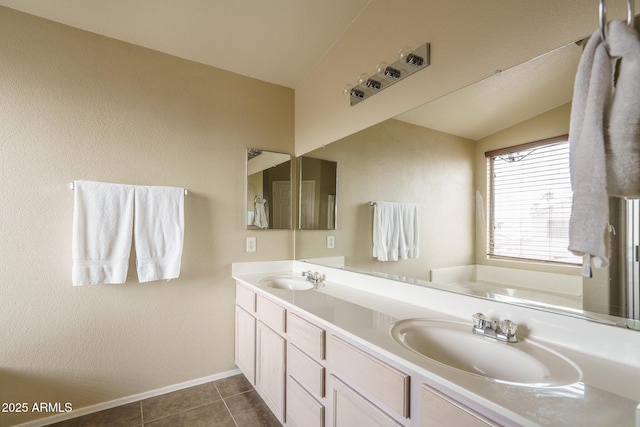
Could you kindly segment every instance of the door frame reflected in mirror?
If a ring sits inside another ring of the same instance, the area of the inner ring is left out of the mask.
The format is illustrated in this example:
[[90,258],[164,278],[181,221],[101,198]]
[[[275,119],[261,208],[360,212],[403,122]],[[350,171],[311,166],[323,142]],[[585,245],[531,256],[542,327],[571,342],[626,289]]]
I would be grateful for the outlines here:
[[297,205],[298,211],[298,230],[337,230],[338,196],[338,165],[336,161],[306,156],[301,156],[296,158],[298,194],[298,201]]

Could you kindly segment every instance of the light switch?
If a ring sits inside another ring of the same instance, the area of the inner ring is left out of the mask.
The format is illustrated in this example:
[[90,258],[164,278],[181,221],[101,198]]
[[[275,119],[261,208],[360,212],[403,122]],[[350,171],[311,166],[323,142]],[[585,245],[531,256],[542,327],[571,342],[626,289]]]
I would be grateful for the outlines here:
[[328,249],[332,249],[335,248],[335,236],[327,236],[327,247]]
[[247,237],[246,240],[246,252],[256,252],[256,245],[257,245],[256,241],[256,237]]

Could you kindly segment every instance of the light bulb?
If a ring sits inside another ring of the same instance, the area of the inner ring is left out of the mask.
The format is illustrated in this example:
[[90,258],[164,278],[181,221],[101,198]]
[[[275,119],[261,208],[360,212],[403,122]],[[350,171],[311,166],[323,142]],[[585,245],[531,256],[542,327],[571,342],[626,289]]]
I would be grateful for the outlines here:
[[398,59],[402,61],[402,62],[406,62],[407,61],[407,57],[412,53],[412,49],[409,47],[405,47],[401,49],[400,49],[398,53]]
[[378,63],[376,66],[376,74],[380,75],[384,75],[385,71],[385,70],[388,66],[388,65],[385,61]]
[[362,84],[366,82],[368,79],[368,75],[365,73],[363,73],[358,76],[358,84]]
[[348,95],[350,94],[353,87],[351,84],[348,84],[344,86],[343,91],[343,95]]

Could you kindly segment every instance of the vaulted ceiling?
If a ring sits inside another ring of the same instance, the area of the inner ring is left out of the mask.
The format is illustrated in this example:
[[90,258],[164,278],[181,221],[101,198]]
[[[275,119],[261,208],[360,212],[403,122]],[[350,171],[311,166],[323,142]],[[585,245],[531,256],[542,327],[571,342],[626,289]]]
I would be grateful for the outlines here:
[[190,60],[209,65],[268,82],[294,88],[340,37],[367,4],[368,0],[183,0],[0,0],[1,5],[64,24]]

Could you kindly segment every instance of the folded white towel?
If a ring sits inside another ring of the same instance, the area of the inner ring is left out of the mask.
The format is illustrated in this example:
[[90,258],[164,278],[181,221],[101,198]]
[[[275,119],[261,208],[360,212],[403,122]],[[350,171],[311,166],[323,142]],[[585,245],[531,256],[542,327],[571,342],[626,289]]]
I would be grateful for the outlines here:
[[135,211],[134,242],[136,250],[138,281],[145,282],[178,278],[180,273],[184,234],[184,189],[172,187],[135,186]]
[[124,283],[127,277],[133,222],[134,196],[133,186],[87,181],[75,181],[72,246],[72,285]]
[[634,28],[621,21],[613,21],[608,24],[607,42],[611,56],[620,58],[616,82],[612,95],[611,104],[607,117],[606,161],[607,167],[607,188],[609,196],[640,197],[640,41]]
[[374,208],[373,231],[373,257],[381,261],[398,261],[398,259],[403,259],[418,258],[419,254],[417,205],[408,203],[394,203],[381,201],[377,201]]

